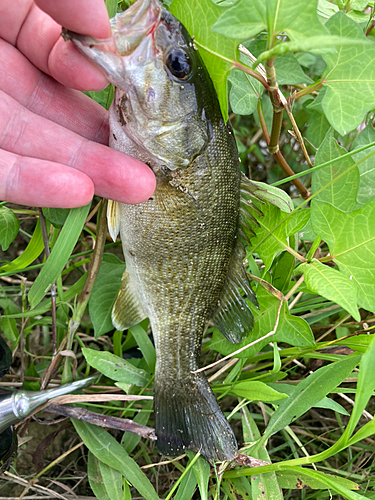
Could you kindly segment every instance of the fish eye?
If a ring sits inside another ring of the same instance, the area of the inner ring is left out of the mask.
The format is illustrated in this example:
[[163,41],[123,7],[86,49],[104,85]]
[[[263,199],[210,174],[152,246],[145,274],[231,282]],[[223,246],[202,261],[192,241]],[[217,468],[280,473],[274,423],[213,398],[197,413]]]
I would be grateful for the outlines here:
[[190,74],[191,70],[191,64],[189,56],[185,51],[180,48],[173,48],[169,53],[166,59],[166,65],[172,75],[179,79],[185,80]]

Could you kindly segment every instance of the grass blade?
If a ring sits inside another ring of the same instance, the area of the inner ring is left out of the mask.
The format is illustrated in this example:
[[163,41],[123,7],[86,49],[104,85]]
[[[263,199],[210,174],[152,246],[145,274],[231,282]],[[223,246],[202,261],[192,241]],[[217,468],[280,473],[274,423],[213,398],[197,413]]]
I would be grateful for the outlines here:
[[317,370],[305,379],[301,381],[295,389],[290,395],[288,399],[282,401],[280,405],[271,418],[268,426],[263,436],[251,450],[252,453],[265,443],[270,436],[287,426],[312,407],[316,403],[322,400],[328,393],[334,389],[344,380],[345,380],[360,361],[360,356],[349,356],[342,360],[323,367]]
[[31,308],[34,308],[43,298],[51,286],[56,280],[63,269],[77,242],[88,213],[90,205],[71,210],[50,255],[40,273],[29,291],[28,297]]
[[42,252],[44,247],[41,229],[40,221],[39,218],[31,238],[25,250],[18,257],[8,264],[5,265],[0,268],[0,272],[3,273],[15,272],[24,269],[30,265],[35,259],[37,259]]

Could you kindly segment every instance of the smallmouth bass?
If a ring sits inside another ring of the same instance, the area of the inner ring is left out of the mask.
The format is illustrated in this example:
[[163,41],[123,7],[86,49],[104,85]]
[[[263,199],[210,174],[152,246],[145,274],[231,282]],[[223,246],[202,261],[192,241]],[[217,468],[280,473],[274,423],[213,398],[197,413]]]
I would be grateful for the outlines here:
[[[98,40],[69,32],[64,33],[89,60],[102,70],[116,88],[115,97],[110,110],[110,147],[141,159],[154,171],[157,182],[155,193],[149,200],[138,205],[126,205],[112,202],[109,207],[109,227],[113,239],[120,231],[126,263],[126,273],[111,317],[116,329],[125,330],[148,316],[153,331],[157,358],[154,389],[154,406],[157,447],[162,454],[176,456],[186,449],[199,451],[210,461],[233,460],[237,454],[237,443],[232,430],[220,409],[204,374],[198,372],[202,337],[207,320],[211,320],[231,342],[239,342],[253,327],[253,316],[243,294],[257,307],[257,302],[243,266],[244,251],[239,236],[245,237],[261,212],[249,199],[262,197],[265,191],[241,176],[236,143],[230,124],[224,122],[213,84],[192,39],[182,24],[155,0],[138,0],[134,5],[111,20],[113,37],[106,40]],[[247,200],[243,205],[240,198],[241,191]],[[240,220],[246,211],[247,222]]]

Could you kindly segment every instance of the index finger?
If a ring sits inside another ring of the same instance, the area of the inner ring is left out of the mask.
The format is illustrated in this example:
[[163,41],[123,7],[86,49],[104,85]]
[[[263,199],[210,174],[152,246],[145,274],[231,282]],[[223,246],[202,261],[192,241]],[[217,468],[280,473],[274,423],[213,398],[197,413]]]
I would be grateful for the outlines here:
[[56,0],[35,0],[35,2],[42,10],[48,14],[58,23],[65,28],[86,35],[98,38],[106,38],[111,36],[111,32],[108,15],[105,4],[103,0],[59,0],[57,3]]

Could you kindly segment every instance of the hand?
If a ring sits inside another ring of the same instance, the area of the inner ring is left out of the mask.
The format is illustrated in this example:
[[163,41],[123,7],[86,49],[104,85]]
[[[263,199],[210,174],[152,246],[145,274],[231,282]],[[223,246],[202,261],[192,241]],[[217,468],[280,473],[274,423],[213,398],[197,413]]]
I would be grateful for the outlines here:
[[103,74],[93,66],[68,42],[64,42],[60,35],[62,25],[67,29],[100,38],[110,37],[110,28],[104,0],[13,0],[1,2],[0,7],[0,199],[19,204],[35,206],[71,208],[87,204],[94,194],[126,203],[138,203],[146,200],[152,195],[155,185],[155,179],[151,169],[141,162],[107,147],[109,134],[107,111],[78,90],[101,90],[109,84]]

